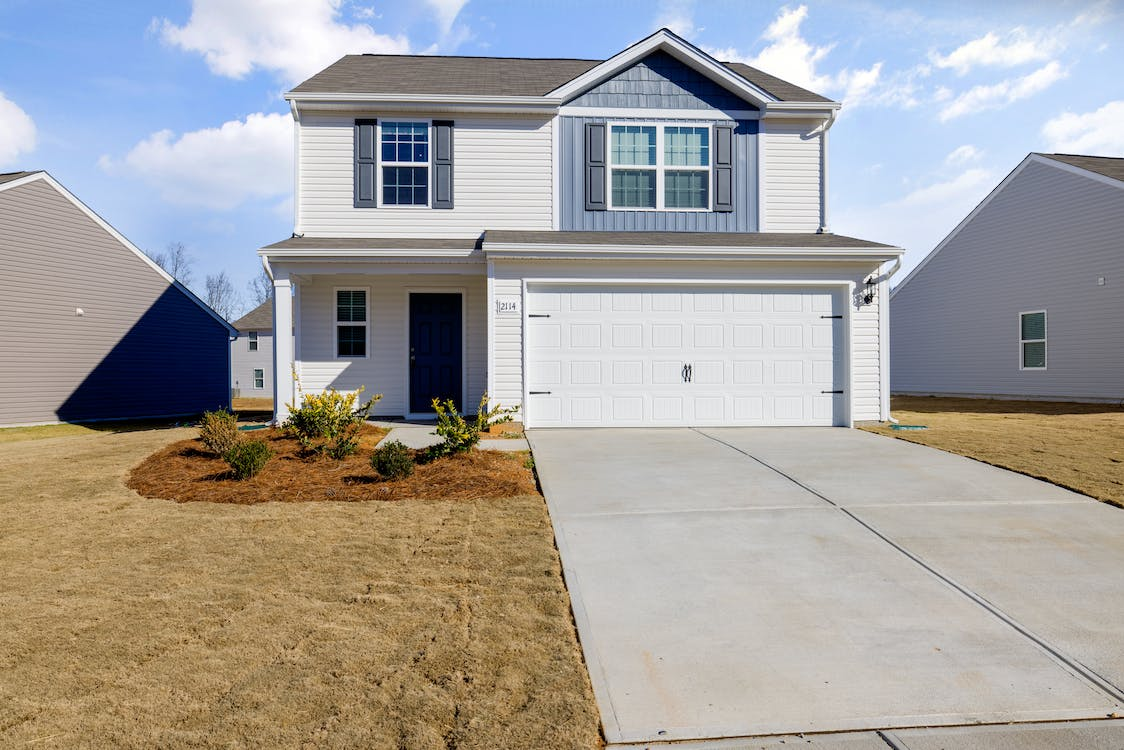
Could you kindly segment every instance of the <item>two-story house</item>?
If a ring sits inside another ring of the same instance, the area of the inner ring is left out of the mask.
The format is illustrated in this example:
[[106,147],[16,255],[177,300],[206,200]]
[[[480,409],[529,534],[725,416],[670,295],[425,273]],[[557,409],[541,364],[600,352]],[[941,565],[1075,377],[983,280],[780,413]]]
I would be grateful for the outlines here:
[[519,405],[526,426],[841,425],[888,416],[886,280],[883,264],[898,260],[901,249],[828,233],[826,194],[828,133],[840,104],[741,64],[721,63],[664,29],[606,60],[348,55],[287,93],[296,125],[295,230],[293,236],[259,251],[275,285],[275,332],[275,356],[277,417],[300,390],[365,388],[383,394],[376,415],[430,416],[432,398],[452,398],[470,414],[484,392],[503,405]]

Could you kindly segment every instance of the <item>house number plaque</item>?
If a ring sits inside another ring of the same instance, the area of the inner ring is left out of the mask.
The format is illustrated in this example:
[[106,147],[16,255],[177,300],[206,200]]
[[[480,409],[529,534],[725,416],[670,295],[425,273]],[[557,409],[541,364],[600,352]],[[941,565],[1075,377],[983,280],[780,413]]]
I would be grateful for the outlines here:
[[518,315],[520,312],[520,298],[517,296],[503,296],[496,299],[496,313],[503,315]]

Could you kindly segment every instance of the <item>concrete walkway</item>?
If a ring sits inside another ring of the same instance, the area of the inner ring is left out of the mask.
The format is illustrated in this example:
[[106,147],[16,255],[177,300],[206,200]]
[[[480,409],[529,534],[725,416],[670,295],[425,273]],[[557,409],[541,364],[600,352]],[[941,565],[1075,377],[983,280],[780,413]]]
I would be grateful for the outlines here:
[[[849,731],[849,735],[817,736],[826,747],[1034,747],[1044,734],[1011,743],[993,731],[954,739],[918,727],[1103,719],[1122,710],[1124,675],[1124,604],[1118,573],[1124,566],[1124,512],[1044,483],[935,450],[849,429],[728,429],[694,430],[532,430],[529,435],[553,521],[583,647],[610,745]],[[1060,725],[1059,732],[1080,731],[1082,747],[1124,747],[1123,723]]]
[[[405,422],[372,422],[377,425],[391,430],[380,443],[399,441],[409,448],[416,449],[421,449],[440,443],[442,439],[435,434],[433,424],[420,422],[413,423]],[[484,438],[479,441],[477,448],[481,450],[492,450],[518,452],[528,450],[529,446],[526,438]]]

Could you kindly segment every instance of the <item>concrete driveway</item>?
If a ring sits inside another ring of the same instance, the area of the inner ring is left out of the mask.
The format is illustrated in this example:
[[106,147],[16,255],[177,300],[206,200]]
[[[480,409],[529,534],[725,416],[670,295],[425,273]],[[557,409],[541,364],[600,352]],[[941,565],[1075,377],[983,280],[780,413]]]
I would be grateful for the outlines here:
[[[1124,722],[1101,721],[1122,711],[1124,678],[1124,512],[1041,482],[940,451],[853,430],[804,428],[528,431],[549,506],[581,640],[609,743],[645,747],[651,743],[820,732],[801,741],[823,747],[1016,747],[1059,746],[1057,731],[1074,738],[1073,747],[1124,747]],[[1017,729],[981,729],[972,725],[1078,721]],[[782,739],[764,740],[744,747],[771,747]]]

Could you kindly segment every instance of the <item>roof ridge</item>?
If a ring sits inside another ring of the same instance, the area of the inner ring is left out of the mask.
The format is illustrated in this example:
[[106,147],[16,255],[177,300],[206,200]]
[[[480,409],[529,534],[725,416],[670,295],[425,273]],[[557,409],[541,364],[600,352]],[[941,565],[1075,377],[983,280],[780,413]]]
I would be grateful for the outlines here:
[[349,53],[344,57],[372,57],[395,58],[428,59],[471,59],[504,60],[539,61],[548,62],[559,61],[572,62],[586,62],[601,63],[605,60],[590,58],[548,57],[506,56],[471,55],[437,55],[415,54],[379,53]]

